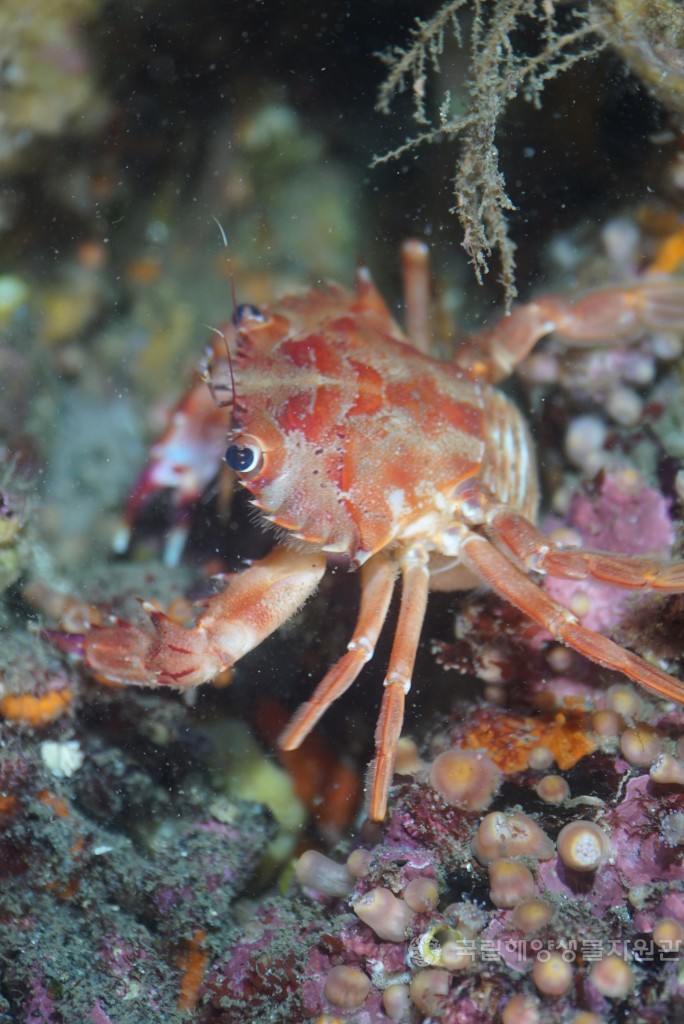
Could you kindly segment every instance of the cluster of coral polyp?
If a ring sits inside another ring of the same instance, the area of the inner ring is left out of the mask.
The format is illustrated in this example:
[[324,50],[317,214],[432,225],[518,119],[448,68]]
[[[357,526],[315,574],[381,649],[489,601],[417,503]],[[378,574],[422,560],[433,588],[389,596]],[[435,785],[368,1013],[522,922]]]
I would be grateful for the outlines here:
[[329,929],[312,944],[301,968],[301,1020],[363,1024],[439,1020],[448,1024],[531,1024],[541,1021],[563,1024],[615,1024],[619,1021],[675,1021],[684,996],[680,955],[684,942],[684,780],[683,745],[671,741],[684,722],[683,712],[669,712],[646,727],[637,720],[646,707],[632,688],[619,685],[592,715],[599,725],[611,717],[620,729],[607,738],[588,729],[597,748],[561,774],[549,748],[527,743],[524,727],[505,712],[487,708],[492,735],[526,751],[526,767],[504,775],[488,755],[467,750],[467,726],[456,727],[445,739],[450,747],[430,765],[406,758],[414,778],[404,777],[384,838],[355,848],[344,863],[336,864],[322,854],[308,852],[299,860],[297,875],[309,898],[326,908]]

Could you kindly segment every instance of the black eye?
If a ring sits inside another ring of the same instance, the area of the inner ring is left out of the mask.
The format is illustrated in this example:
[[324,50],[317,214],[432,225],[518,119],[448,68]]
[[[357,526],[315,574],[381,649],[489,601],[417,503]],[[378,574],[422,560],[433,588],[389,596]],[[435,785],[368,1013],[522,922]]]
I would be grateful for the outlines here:
[[240,326],[246,319],[254,319],[262,321],[264,318],[259,308],[251,304],[239,304],[232,315],[232,321],[235,326]]
[[225,454],[225,460],[228,466],[235,471],[242,474],[251,473],[260,468],[263,461],[263,456],[261,451],[257,446],[249,444],[245,445],[235,444],[231,444],[228,448]]

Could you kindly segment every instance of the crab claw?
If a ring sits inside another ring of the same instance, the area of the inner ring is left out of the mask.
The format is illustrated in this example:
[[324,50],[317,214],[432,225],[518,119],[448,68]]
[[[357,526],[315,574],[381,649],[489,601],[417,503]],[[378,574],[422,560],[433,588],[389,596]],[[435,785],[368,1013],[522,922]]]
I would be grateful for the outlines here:
[[166,685],[182,688],[194,686],[219,674],[223,667],[220,657],[211,650],[206,632],[198,629],[187,629],[177,625],[163,613],[143,603],[150,618],[152,629],[125,624],[96,630],[85,638],[84,655],[87,666],[94,674],[112,682],[143,686]]
[[155,685],[155,673],[148,668],[148,659],[154,640],[153,632],[124,622],[115,626],[97,628],[83,638],[83,657],[88,668],[97,676],[110,682],[138,685]]
[[118,622],[115,626],[95,629],[84,639],[84,656],[86,664],[96,675],[109,681],[144,686],[166,685],[186,689],[212,679],[231,666],[294,614],[316,587],[325,569],[325,557],[319,553],[303,553],[279,548],[241,573],[231,576],[227,587],[203,603],[203,609],[193,627],[180,626],[153,605],[143,601],[142,606],[151,620],[148,628]]

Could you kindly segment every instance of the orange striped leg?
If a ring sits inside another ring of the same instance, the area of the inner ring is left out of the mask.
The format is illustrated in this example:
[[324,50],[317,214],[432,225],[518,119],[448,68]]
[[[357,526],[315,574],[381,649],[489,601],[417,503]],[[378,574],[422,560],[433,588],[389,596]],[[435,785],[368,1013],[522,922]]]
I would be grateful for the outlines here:
[[479,377],[494,382],[504,379],[527,357],[539,340],[553,332],[569,347],[603,347],[633,341],[648,331],[684,329],[684,284],[678,280],[645,277],[635,284],[624,287],[612,287],[590,292],[573,301],[551,296],[542,296],[530,303],[514,306],[509,314],[492,327],[476,333],[466,339],[457,356],[458,362],[469,367]]
[[684,683],[680,681],[602,636],[580,625],[571,613],[551,599],[484,537],[471,533],[465,537],[462,552],[462,562],[490,585],[492,589],[516,606],[531,619],[546,628],[556,639],[603,666],[619,671],[662,697],[684,703]]
[[333,665],[314,692],[310,700],[301,706],[279,738],[278,743],[282,750],[294,750],[299,746],[325,712],[354,682],[366,662],[371,659],[391,601],[396,575],[396,566],[384,553],[380,552],[368,560],[361,568],[361,600],[357,624],[346,654]]
[[590,578],[625,589],[646,589],[672,593],[684,591],[684,561],[667,566],[657,560],[638,556],[557,548],[551,540],[520,514],[479,492],[479,518],[492,539],[509,550],[526,570],[540,572],[559,578],[579,580]]
[[394,642],[384,683],[385,689],[375,735],[375,757],[369,767],[367,779],[367,809],[370,820],[382,821],[385,815],[397,748],[403,722],[405,697],[410,688],[413,668],[424,619],[427,602],[429,574],[427,566],[427,555],[412,550],[406,552],[400,561],[402,573],[402,597]]
[[684,591],[684,562],[664,565],[656,560],[642,557],[598,552],[551,551],[539,558],[541,570],[551,576],[572,579],[584,579],[588,577],[622,588],[633,589],[649,589],[662,592],[673,593]]

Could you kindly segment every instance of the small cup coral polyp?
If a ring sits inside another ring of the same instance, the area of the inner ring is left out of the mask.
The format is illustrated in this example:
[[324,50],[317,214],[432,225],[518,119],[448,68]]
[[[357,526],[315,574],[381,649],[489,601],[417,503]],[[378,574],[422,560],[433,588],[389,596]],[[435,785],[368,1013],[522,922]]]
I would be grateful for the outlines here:
[[566,868],[581,872],[590,872],[595,871],[606,857],[608,848],[608,841],[606,836],[596,824],[590,821],[575,821],[563,826],[557,840],[558,854]]
[[492,812],[482,819],[476,835],[472,843],[473,855],[484,865],[500,857],[518,857],[525,856],[539,860],[548,860],[553,856],[554,846],[550,839],[533,819],[519,811],[509,814],[498,812]]
[[473,751],[449,750],[438,756],[434,761],[430,770],[430,783],[446,802],[466,810],[484,810],[489,806],[501,782],[501,773],[495,764],[486,756]]
[[501,908],[511,908],[532,899],[536,895],[535,882],[532,873],[524,864],[514,860],[498,859],[489,863],[490,899],[495,906]]
[[409,906],[402,900],[396,897],[386,888],[379,887],[367,892],[353,904],[354,911],[358,917],[370,927],[379,939],[392,942],[400,942],[405,939],[412,926],[414,915]]

